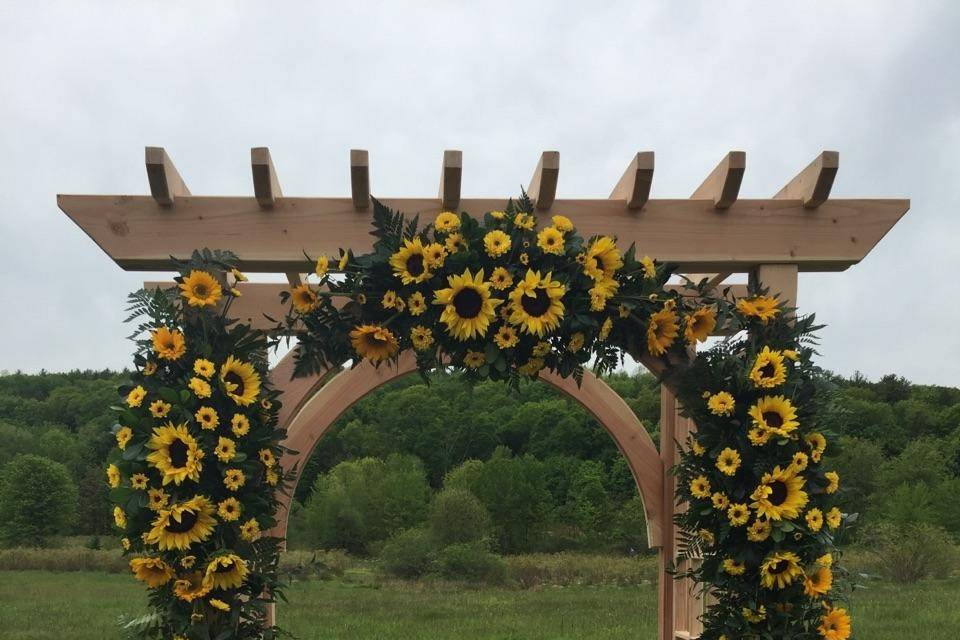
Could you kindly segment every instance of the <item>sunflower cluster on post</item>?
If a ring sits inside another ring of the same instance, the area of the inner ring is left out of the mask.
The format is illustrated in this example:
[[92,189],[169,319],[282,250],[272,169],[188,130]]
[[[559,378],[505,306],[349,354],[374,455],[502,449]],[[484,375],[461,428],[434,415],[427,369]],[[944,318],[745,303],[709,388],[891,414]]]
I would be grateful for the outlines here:
[[132,338],[137,344],[131,385],[122,387],[114,433],[118,447],[109,454],[107,473],[114,518],[134,576],[149,586],[152,613],[128,624],[128,629],[146,638],[234,639],[274,637],[274,630],[266,628],[266,606],[276,594],[279,539],[260,535],[275,524],[276,493],[284,481],[278,461],[284,432],[277,428],[278,393],[267,384],[266,335],[226,319],[231,300],[240,295],[244,276],[233,267],[235,255],[203,250],[181,265],[177,289],[134,292],[130,297],[130,320],[139,323]]
[[580,379],[585,364],[592,361],[599,374],[611,370],[621,361],[624,353],[685,357],[689,346],[708,337],[718,321],[718,306],[701,304],[702,296],[685,297],[663,289],[673,270],[646,257],[637,258],[633,246],[623,253],[611,237],[582,238],[569,218],[557,214],[539,224],[531,202],[525,195],[508,203],[505,210],[486,212],[480,220],[465,213],[443,212],[423,227],[374,200],[374,251],[361,257],[341,248],[339,256],[321,256],[308,264],[315,277],[283,295],[291,303],[285,327],[298,338],[296,375],[310,375],[352,360],[381,364],[412,348],[421,372],[443,365],[464,371],[468,378],[508,380],[537,376],[543,368]]
[[821,466],[829,435],[819,428],[818,413],[824,400],[822,374],[812,363],[814,317],[794,319],[773,297],[763,296],[738,300],[729,329],[747,331],[702,353],[677,376],[682,413],[695,421],[697,428],[684,445],[676,471],[678,501],[686,506],[675,518],[682,531],[681,556],[701,559],[698,566],[684,572],[715,600],[703,617],[705,640],[755,638],[847,640],[851,634],[850,618],[842,605],[846,585],[845,574],[839,566],[835,542],[846,521],[837,504],[840,476]]

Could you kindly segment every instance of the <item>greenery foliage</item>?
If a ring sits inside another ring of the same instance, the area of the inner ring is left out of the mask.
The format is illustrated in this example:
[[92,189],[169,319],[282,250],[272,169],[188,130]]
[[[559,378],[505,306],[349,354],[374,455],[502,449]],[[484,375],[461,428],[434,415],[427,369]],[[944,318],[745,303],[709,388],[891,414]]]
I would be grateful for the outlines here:
[[51,536],[66,533],[76,518],[77,489],[64,465],[40,456],[29,454],[21,454],[3,467],[0,477],[0,537],[7,544],[18,543],[40,547],[46,546]]

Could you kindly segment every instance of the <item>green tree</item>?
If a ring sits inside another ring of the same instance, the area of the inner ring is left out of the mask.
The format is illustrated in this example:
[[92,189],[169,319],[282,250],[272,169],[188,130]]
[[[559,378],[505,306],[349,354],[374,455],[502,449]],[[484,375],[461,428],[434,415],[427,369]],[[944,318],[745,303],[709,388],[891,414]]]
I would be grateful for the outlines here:
[[441,491],[432,502],[428,519],[429,528],[435,540],[444,545],[477,541],[487,537],[490,529],[490,517],[487,510],[477,497],[467,490],[454,488]]
[[75,520],[78,495],[77,489],[67,469],[61,464],[40,456],[27,454],[18,456],[4,467],[0,477],[0,536],[5,544],[12,546],[18,544],[40,547],[45,546],[53,535],[66,533]]
[[840,474],[844,503],[860,510],[877,488],[881,469],[885,461],[880,446],[871,441],[852,437],[842,437],[839,442],[839,453],[828,458],[826,464],[836,470]]

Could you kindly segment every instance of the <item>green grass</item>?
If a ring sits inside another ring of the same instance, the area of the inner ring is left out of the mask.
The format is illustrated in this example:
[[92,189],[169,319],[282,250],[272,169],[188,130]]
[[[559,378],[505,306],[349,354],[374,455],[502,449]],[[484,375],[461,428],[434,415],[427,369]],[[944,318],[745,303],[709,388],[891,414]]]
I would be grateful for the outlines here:
[[[391,639],[460,640],[467,638],[510,640],[656,638],[656,586],[650,585],[625,587],[607,586],[568,586],[523,590],[496,588],[470,589],[443,585],[382,585],[363,571],[348,572],[343,580],[298,582],[287,591],[291,603],[279,607],[279,622],[303,640],[324,639],[349,640]],[[139,611],[145,604],[144,590],[128,576],[93,572],[0,571],[0,640],[71,638],[75,640],[100,640],[117,637],[115,621],[119,613]],[[956,640],[960,626],[960,578],[902,586],[872,582],[869,589],[857,592],[853,605],[856,637],[861,640],[888,640],[921,637],[925,640]]]

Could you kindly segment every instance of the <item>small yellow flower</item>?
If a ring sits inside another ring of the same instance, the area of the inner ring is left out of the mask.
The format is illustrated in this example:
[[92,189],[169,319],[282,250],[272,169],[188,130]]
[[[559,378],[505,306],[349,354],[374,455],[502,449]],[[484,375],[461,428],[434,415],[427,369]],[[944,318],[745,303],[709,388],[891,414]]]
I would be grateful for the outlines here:
[[807,454],[802,452],[798,452],[793,455],[791,465],[798,471],[802,471],[806,469],[809,463],[809,458]]
[[416,325],[411,330],[411,341],[416,351],[423,351],[427,349],[433,344],[434,340],[431,329],[420,325]]
[[235,436],[242,437],[248,433],[250,428],[250,423],[248,418],[241,414],[235,414],[231,420],[231,430]]
[[542,229],[537,236],[537,246],[545,253],[556,255],[562,255],[565,245],[563,235],[556,227],[549,226]]
[[429,268],[434,269],[442,267],[443,264],[447,255],[447,252],[444,246],[438,243],[431,243],[424,248],[424,252],[425,258],[428,264]]
[[315,268],[315,274],[319,277],[324,277],[327,273],[329,269],[329,257],[325,255],[321,255],[317,260]]
[[410,296],[407,301],[407,306],[411,315],[414,316],[418,316],[424,313],[427,309],[427,305],[423,294],[419,292],[416,292]]
[[338,271],[344,271],[348,265],[349,261],[349,252],[343,252],[338,262]]
[[226,488],[232,491],[236,491],[245,484],[245,475],[242,470],[233,468],[225,471],[224,484]]
[[842,515],[840,511],[837,507],[833,507],[826,513],[825,519],[828,526],[831,530],[835,530],[839,528],[842,522]]
[[132,488],[138,490],[146,490],[149,481],[147,475],[140,473],[136,473],[131,476],[130,480]]
[[497,267],[491,272],[490,281],[492,287],[497,290],[504,290],[510,287],[513,283],[513,279],[509,272],[504,267]]
[[115,436],[118,446],[123,451],[133,436],[132,430],[129,427],[123,426],[116,432]]
[[215,430],[219,424],[219,418],[217,412],[212,407],[204,406],[198,409],[195,414],[195,418],[203,430]]
[[131,543],[129,539],[130,538],[124,537],[121,540],[121,544],[123,548],[125,551],[129,551],[131,547]]
[[320,303],[318,294],[306,283],[304,283],[295,287],[290,290],[290,298],[295,311],[301,314],[308,314],[317,308]]
[[808,511],[805,516],[805,520],[810,531],[815,533],[819,531],[822,527],[824,520],[822,511],[818,508],[813,508]]
[[729,499],[725,493],[721,492],[714,492],[711,498],[712,503],[715,509],[725,511],[729,507],[730,503]]
[[525,265],[525,266],[529,264],[529,256],[526,252],[522,252],[519,257],[521,264]]
[[276,462],[272,449],[264,448],[259,451],[258,454],[260,461],[268,468],[273,466]]
[[227,612],[230,611],[230,605],[223,601],[215,598],[212,598],[207,601],[211,606],[221,611]]
[[566,233],[572,231],[574,227],[572,221],[568,218],[562,215],[554,215],[551,220],[554,226],[560,231]]
[[716,462],[716,467],[723,473],[729,476],[733,476],[739,468],[741,462],[741,458],[738,452],[734,448],[726,447],[719,455]]
[[123,509],[119,506],[115,506],[113,512],[114,520],[115,524],[118,528],[125,529],[127,524],[126,515]]
[[491,217],[492,217],[497,220],[502,220],[506,217],[506,213],[503,211],[491,211],[490,213]]
[[608,338],[613,327],[613,322],[611,318],[607,317],[602,324],[598,334],[598,338],[602,341]]
[[240,526],[241,537],[245,540],[249,542],[255,541],[260,535],[260,527],[258,521],[255,519],[251,519]]
[[706,449],[695,439],[693,439],[690,444],[692,453],[698,457],[702,456],[706,453]]
[[723,391],[709,396],[707,404],[711,413],[720,416],[728,416],[732,414],[735,408],[735,401],[733,397],[730,393]]
[[711,486],[709,481],[705,476],[701,475],[692,480],[690,483],[690,491],[693,496],[699,498],[709,498],[711,495]]
[[116,488],[120,486],[121,480],[121,474],[119,469],[115,464],[110,464],[107,468],[106,472],[107,480],[108,485],[112,488]]
[[218,514],[223,521],[235,521],[239,519],[242,509],[240,502],[235,497],[230,497],[220,502],[218,506]]
[[618,314],[621,319],[624,319],[630,317],[631,310],[625,305],[621,303],[618,308]]
[[756,520],[747,528],[747,534],[748,540],[755,542],[763,542],[769,537],[772,531],[772,526],[768,520]]
[[485,353],[478,351],[468,350],[464,358],[464,363],[468,368],[475,369],[482,367],[486,363]]
[[465,240],[460,233],[451,233],[446,239],[444,244],[446,249],[449,254],[455,254],[461,249],[466,249],[467,245]]
[[725,558],[722,564],[723,569],[728,575],[737,576],[744,574],[746,570],[746,567],[744,563],[735,561],[731,558]]
[[826,494],[831,494],[835,493],[838,489],[840,480],[839,475],[836,471],[829,471],[824,474],[829,483],[825,489]]
[[218,443],[214,451],[215,454],[220,461],[225,463],[230,461],[236,456],[236,446],[233,440],[222,436],[218,438]]
[[143,375],[148,376],[152,376],[156,372],[157,368],[157,364],[152,361],[148,361],[144,366],[142,371]]
[[189,381],[188,386],[198,398],[209,398],[212,394],[212,390],[210,384],[201,378],[193,377]]
[[750,515],[750,511],[746,504],[738,503],[730,506],[727,512],[728,518],[732,526],[743,526],[749,521]]
[[398,299],[395,291],[391,290],[387,290],[383,296],[381,302],[382,307],[386,309],[391,309],[395,308]]
[[127,396],[126,401],[129,407],[140,407],[147,394],[146,389],[142,386],[138,386],[131,390]]
[[647,256],[645,256],[639,261],[643,269],[645,279],[652,279],[656,278],[656,267],[654,261]]
[[212,377],[216,370],[215,364],[209,360],[201,358],[195,361],[193,367],[194,373],[208,379]]
[[503,255],[509,251],[512,245],[511,238],[504,232],[500,230],[494,230],[489,232],[485,235],[483,240],[486,253],[491,257],[497,258]]
[[494,342],[502,349],[506,349],[514,347],[519,341],[519,337],[515,328],[509,325],[502,325],[494,336]]
[[148,508],[154,511],[159,511],[167,506],[169,502],[169,496],[161,489],[158,488],[148,489]]
[[536,224],[535,219],[532,215],[522,212],[515,214],[514,221],[514,225],[525,230],[532,230]]
[[579,352],[583,348],[585,340],[585,335],[581,332],[575,332],[567,344],[567,350],[572,353]]
[[455,213],[448,211],[441,212],[436,218],[434,225],[437,231],[445,233],[454,231],[460,228],[461,222],[460,218]]
[[149,409],[151,414],[154,418],[163,418],[170,412],[172,405],[161,400],[156,400],[150,405]]

